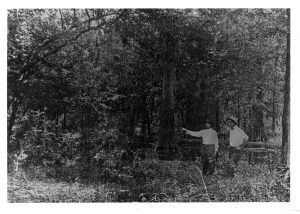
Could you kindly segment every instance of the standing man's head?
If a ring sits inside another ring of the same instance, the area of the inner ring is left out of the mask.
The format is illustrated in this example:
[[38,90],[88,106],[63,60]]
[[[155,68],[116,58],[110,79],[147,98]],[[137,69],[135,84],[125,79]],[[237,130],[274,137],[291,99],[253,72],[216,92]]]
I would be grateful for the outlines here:
[[230,118],[229,116],[226,120],[226,124],[231,128],[232,128],[237,125],[237,123],[238,119],[232,116]]
[[208,129],[212,127],[212,121],[207,119],[205,121],[205,128]]

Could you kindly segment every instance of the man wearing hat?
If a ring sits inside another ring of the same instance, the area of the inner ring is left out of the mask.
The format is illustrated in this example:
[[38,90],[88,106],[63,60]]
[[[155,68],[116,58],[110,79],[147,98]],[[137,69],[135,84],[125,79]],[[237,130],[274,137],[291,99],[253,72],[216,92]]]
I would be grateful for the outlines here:
[[211,128],[212,124],[212,121],[206,119],[205,124],[205,128],[204,130],[196,131],[190,131],[182,127],[182,131],[192,136],[197,137],[202,137],[203,141],[200,153],[203,166],[203,174],[209,173],[211,176],[214,172],[214,163],[213,165],[211,159],[217,155],[218,150],[219,146],[218,141],[218,137],[216,131]]
[[226,123],[230,128],[230,139],[229,158],[229,172],[232,177],[234,177],[235,168],[237,165],[241,157],[241,147],[242,149],[244,143],[248,140],[248,137],[242,129],[237,126],[238,122],[238,119],[232,116],[226,119]]

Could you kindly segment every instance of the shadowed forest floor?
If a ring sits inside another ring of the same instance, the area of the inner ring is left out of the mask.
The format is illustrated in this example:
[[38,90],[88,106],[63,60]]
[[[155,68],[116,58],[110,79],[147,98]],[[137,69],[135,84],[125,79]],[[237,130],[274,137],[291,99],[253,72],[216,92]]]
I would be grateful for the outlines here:
[[147,177],[146,179],[127,185],[115,183],[108,183],[104,185],[100,182],[91,184],[76,181],[74,182],[64,182],[46,177],[41,169],[29,172],[20,171],[16,173],[8,173],[8,202],[12,203],[45,202],[49,203],[68,202],[130,202],[134,201],[145,202],[248,202],[281,202],[290,200],[289,179],[289,174],[283,173],[275,167],[275,164],[258,163],[254,165],[250,165],[245,159],[241,161],[237,169],[237,175],[233,179],[225,176],[224,171],[225,167],[225,155],[221,153],[219,161],[217,162],[216,171],[213,176],[202,175],[201,170],[201,163],[194,161],[161,161],[156,159],[144,160],[140,161],[141,168],[145,171],[140,173]]

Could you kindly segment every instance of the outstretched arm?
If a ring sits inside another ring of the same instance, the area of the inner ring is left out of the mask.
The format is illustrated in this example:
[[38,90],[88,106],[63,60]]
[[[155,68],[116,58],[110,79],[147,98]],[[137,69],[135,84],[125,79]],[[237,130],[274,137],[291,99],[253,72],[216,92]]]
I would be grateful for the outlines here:
[[186,134],[196,137],[202,137],[202,135],[201,131],[191,131],[184,128],[182,128],[182,132],[183,130]]

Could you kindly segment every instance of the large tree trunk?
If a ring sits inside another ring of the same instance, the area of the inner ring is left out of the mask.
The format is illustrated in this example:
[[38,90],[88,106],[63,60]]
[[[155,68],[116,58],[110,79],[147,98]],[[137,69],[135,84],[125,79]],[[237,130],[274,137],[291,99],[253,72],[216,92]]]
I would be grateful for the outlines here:
[[206,120],[207,119],[211,119],[208,115],[211,113],[207,111],[209,110],[209,108],[210,96],[208,95],[205,107],[205,114],[204,119]]
[[[290,30],[288,27],[287,37],[287,41],[286,70],[285,76],[284,97],[284,103],[282,119],[282,142],[281,159],[281,163],[285,165],[290,163],[289,162],[289,154],[288,156],[289,151],[288,151],[290,140]],[[290,9],[287,9],[287,25],[290,26]]]
[[274,81],[274,89],[272,91],[272,130],[275,134],[276,128],[277,111],[276,109],[277,105],[277,103],[276,105],[277,101],[277,81],[278,83],[277,78],[277,67],[278,63],[276,60],[275,65],[275,72],[276,70]]
[[131,138],[132,138],[134,134],[135,118],[135,100],[134,103],[132,105],[128,115],[128,124],[129,122],[128,126],[129,124],[127,131],[128,136]]
[[[253,106],[254,119],[255,118],[253,130],[253,137],[254,141],[266,141],[267,139],[267,137],[264,131],[264,120],[263,122],[264,113],[263,109],[259,104],[258,106],[257,104]],[[263,92],[261,88],[259,88],[259,92],[256,95],[256,102],[260,104],[261,103],[263,102]]]
[[[151,111],[151,106],[149,110],[148,111],[148,106],[147,97],[144,93],[143,98],[143,115],[145,126],[145,137],[146,139],[146,134],[147,132],[148,137],[146,141],[148,147],[149,146],[153,144],[152,132],[151,127],[151,125],[152,122],[150,117]],[[150,109],[150,113],[149,111]],[[149,104],[150,106],[150,103]]]
[[172,151],[174,143],[175,135],[174,137],[175,131],[174,109],[174,87],[175,75],[175,71],[173,67],[165,67],[163,75],[163,81],[162,100],[162,104],[160,118],[159,139],[159,144],[160,150],[166,150],[170,152]]
[[15,121],[17,117],[17,113],[19,106],[19,102],[18,100],[14,100],[12,104],[12,108],[10,117],[8,122],[7,139],[7,143],[9,143],[10,136],[12,135],[12,129],[15,123]]
[[186,105],[185,119],[183,123],[184,125],[187,129],[191,129],[193,125],[192,122],[193,122],[192,105],[191,95],[188,94],[185,98],[185,107]]
[[215,124],[216,122],[215,126],[216,132],[218,132],[219,134],[220,130],[220,110],[219,105],[219,101],[217,98],[216,104],[216,108],[215,115],[216,119],[215,117]]
[[240,118],[241,120],[240,113],[240,96],[238,92],[237,103],[238,107],[237,105],[238,119],[238,125],[240,128]]
[[276,126],[276,95],[275,88],[272,93],[272,130],[275,134]]
[[[7,107],[8,113],[10,108],[11,108],[11,112],[9,120],[6,122],[8,122],[7,133],[7,142],[9,145],[9,141],[11,134],[12,136],[12,129],[14,125],[15,121],[17,117],[17,113],[19,106],[20,101],[19,98],[19,93],[16,93],[16,87],[17,83],[15,81],[13,82],[9,81],[9,76],[8,79],[8,88],[7,92],[8,100]],[[16,18],[16,23],[14,24],[8,25],[8,30],[9,28],[8,35],[9,37],[14,39],[15,40],[18,27],[19,27],[19,22],[18,18]],[[14,9],[14,16],[16,17],[18,17],[18,10],[16,9]]]
[[66,130],[67,126],[67,114],[65,111],[63,114],[63,121],[62,126],[62,130]]

